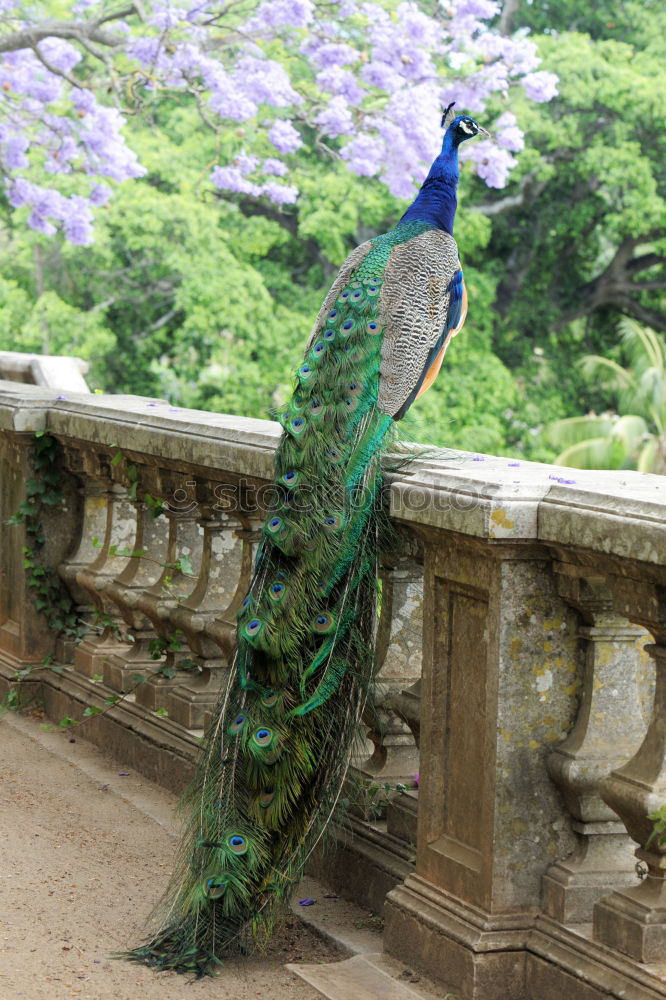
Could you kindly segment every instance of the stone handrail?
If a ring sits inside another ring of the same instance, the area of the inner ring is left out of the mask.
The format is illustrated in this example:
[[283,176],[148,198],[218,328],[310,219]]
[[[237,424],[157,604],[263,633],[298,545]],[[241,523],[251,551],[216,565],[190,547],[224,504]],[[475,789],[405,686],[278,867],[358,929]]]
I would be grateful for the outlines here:
[[[379,709],[368,721],[368,755],[356,769],[372,780],[394,784],[420,771],[420,791],[390,801],[385,821],[354,822],[358,877],[390,891],[384,906],[387,951],[441,979],[464,999],[509,1000],[571,993],[574,979],[587,996],[665,997],[660,963],[666,953],[666,851],[652,839],[648,814],[666,800],[666,478],[629,472],[585,472],[460,452],[420,451],[400,473],[389,473],[391,514],[401,533],[398,548],[384,559],[376,686]],[[124,698],[99,724],[98,739],[113,747],[112,719],[138,736],[136,765],[165,781],[148,738],[172,754],[187,743],[193,752],[233,655],[235,612],[246,591],[280,428],[266,421],[192,411],[137,397],[75,395],[0,381],[0,451],[4,470],[0,508],[0,670],[9,681],[15,672],[51,653],[66,667],[47,682],[70,714],[111,696]],[[80,642],[56,640],[35,607],[22,564],[23,529],[3,523],[19,506],[29,479],[36,431],[49,433],[61,446],[63,500],[45,513],[43,561],[57,568],[85,632]],[[637,880],[635,847],[647,878]],[[162,516],[154,517],[157,497],[164,503]]]
[[89,370],[89,363],[78,357],[22,353],[9,351],[0,351],[0,379],[36,385],[68,391],[83,393],[89,392],[84,376]]

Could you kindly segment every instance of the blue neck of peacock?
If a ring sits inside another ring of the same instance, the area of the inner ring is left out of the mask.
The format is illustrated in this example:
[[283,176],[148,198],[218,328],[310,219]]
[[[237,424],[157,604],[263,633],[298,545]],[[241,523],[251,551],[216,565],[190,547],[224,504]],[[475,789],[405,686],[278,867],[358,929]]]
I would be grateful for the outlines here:
[[459,178],[458,161],[458,143],[455,138],[453,129],[449,128],[445,134],[441,152],[434,162],[415,200],[400,220],[404,222],[417,220],[447,232],[452,235],[457,205],[457,187]]

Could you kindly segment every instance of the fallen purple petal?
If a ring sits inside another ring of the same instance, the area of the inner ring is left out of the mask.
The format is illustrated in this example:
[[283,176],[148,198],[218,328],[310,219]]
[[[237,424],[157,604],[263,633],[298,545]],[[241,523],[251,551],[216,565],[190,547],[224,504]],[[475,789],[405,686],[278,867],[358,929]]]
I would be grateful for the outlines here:
[[129,776],[130,772],[122,771],[123,772],[118,772],[119,776]]
[[316,901],[311,897],[307,897],[299,901],[298,906],[309,906],[314,905]]

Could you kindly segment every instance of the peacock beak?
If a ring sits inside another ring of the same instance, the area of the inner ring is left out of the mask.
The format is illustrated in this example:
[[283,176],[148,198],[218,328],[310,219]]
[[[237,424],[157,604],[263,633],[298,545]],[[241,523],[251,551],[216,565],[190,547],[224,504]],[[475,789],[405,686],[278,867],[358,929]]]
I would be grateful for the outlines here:
[[477,134],[487,138],[490,138],[490,133],[485,129],[477,125],[478,129],[478,133]]

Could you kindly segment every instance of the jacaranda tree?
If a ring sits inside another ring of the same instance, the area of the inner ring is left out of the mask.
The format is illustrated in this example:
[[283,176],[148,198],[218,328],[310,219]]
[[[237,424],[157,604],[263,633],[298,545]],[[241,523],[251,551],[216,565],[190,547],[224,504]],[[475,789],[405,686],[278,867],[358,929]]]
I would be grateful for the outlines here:
[[[215,162],[200,162],[202,176],[212,189],[262,198],[279,206],[295,202],[299,192],[290,175],[290,159],[304,144],[342,158],[357,176],[378,176],[396,197],[410,196],[436,151],[440,108],[454,100],[467,112],[480,115],[492,99],[505,97],[512,85],[522,85],[529,99],[542,103],[556,94],[556,76],[540,69],[535,46],[525,34],[510,37],[491,27],[500,10],[492,0],[442,0],[430,3],[293,0],[227,0],[179,4],[163,0],[130,2],[37,0],[31,4],[0,0],[0,161],[8,203],[21,212],[30,227],[50,235],[60,230],[71,244],[91,244],[95,209],[112,197],[112,183],[143,176],[146,169],[122,132],[125,116],[146,113],[167,99],[191,101],[198,109],[203,127],[217,140]],[[503,187],[524,140],[515,115],[494,99],[493,137],[465,152],[476,173],[491,187]]]

